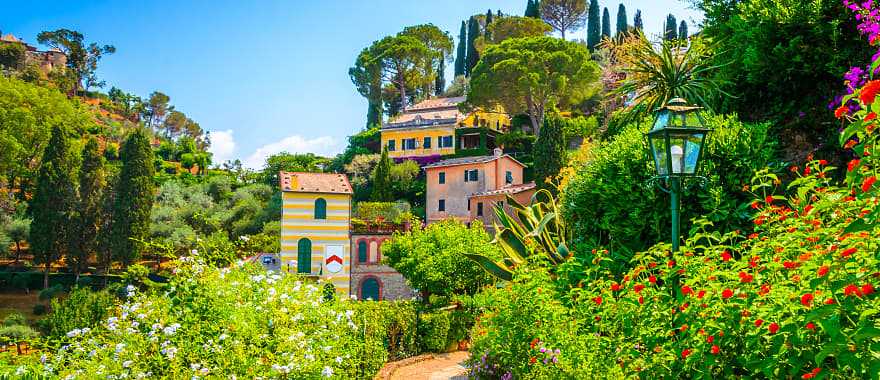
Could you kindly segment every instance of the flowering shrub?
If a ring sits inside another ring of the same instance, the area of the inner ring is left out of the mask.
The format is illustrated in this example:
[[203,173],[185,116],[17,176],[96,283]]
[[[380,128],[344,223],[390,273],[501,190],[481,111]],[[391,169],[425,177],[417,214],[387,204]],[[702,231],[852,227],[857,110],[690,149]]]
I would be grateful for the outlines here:
[[79,378],[200,378],[204,377],[241,378],[371,378],[390,356],[403,357],[416,353],[414,332],[415,310],[409,303],[360,303],[347,301],[325,302],[320,285],[306,282],[296,276],[269,274],[257,266],[238,266],[219,270],[193,258],[182,258],[167,290],[150,294],[128,286],[125,301],[97,326],[70,329],[59,350],[45,353],[41,363],[9,369],[24,374]]

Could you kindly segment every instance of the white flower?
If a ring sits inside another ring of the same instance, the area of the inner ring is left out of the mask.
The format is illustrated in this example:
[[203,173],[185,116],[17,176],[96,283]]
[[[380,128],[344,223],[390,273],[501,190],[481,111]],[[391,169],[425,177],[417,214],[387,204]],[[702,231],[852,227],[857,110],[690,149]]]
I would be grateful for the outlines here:
[[240,237],[239,239],[243,241],[247,242],[251,239],[250,238],[249,236],[243,236],[245,235],[241,236]]
[[322,371],[322,376],[327,377],[332,377],[333,373],[333,369],[331,367],[327,366],[326,365]]
[[116,354],[118,354],[122,352],[125,346],[125,344],[123,343],[118,343],[117,345],[116,343],[115,350]]
[[163,329],[163,333],[166,335],[172,335],[182,326],[178,323],[174,323],[174,324],[168,326]]
[[81,334],[83,332],[79,329],[76,329],[72,330],[65,335],[68,337],[75,337]]
[[195,256],[198,255],[198,251],[196,249],[192,249],[191,251],[191,255]]
[[129,360],[127,360],[122,363],[123,368],[129,368],[133,363],[133,361]]
[[338,356],[335,359],[336,363],[337,363],[341,364],[343,360],[343,358]]

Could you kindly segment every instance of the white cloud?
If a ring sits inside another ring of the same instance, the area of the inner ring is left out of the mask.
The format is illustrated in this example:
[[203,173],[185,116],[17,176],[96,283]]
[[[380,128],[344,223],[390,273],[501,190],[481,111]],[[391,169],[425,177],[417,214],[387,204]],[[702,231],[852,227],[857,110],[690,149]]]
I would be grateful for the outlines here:
[[258,148],[253,153],[243,160],[243,166],[253,169],[261,169],[263,166],[267,157],[273,154],[284,152],[293,153],[312,153],[322,156],[332,156],[338,153],[340,150],[338,143],[333,137],[328,136],[324,136],[311,139],[307,139],[298,135],[291,135],[277,142],[271,143]]
[[231,160],[235,158],[233,155],[236,147],[232,129],[228,130],[222,131],[211,131],[210,134],[211,144],[208,151],[213,154],[213,161],[216,166],[228,160]]

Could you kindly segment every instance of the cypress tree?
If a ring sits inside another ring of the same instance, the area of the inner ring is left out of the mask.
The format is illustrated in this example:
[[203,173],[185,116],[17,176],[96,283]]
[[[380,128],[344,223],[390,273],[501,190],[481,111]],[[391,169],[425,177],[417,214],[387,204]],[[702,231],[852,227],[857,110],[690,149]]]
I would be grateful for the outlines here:
[[435,79],[435,96],[441,96],[445,90],[445,60],[441,59],[440,61],[437,75]]
[[534,2],[535,12],[536,16],[535,17],[540,19],[542,17],[541,12],[541,0],[535,0]]
[[71,239],[74,244],[72,245],[69,263],[78,281],[81,271],[87,266],[87,261],[91,253],[96,251],[99,231],[99,226],[103,224],[103,217],[104,213],[102,195],[106,185],[105,160],[100,151],[98,141],[95,137],[91,137],[86,144],[82,152],[82,163],[79,175],[79,190],[76,202],[75,218],[71,223],[74,233]]
[[147,238],[149,231],[151,210],[154,199],[154,172],[153,155],[150,145],[149,138],[143,130],[137,129],[125,141],[120,153],[122,165],[116,190],[116,198],[114,203],[111,232],[111,246],[113,258],[121,262],[126,266],[138,258],[143,248],[143,243],[137,241]]
[[457,49],[454,66],[454,76],[456,77],[461,75],[465,75],[466,54],[467,40],[467,32],[466,25],[465,21],[462,21],[460,31]]
[[673,40],[677,39],[677,28],[678,24],[676,19],[674,15],[668,14],[664,30],[664,40]]
[[547,181],[553,181],[565,164],[566,146],[563,125],[566,121],[556,114],[550,114],[545,118],[543,126],[537,138],[533,147],[534,169],[535,180],[538,187],[543,189],[547,189],[555,193],[556,188]]
[[487,11],[486,18],[486,25],[484,33],[484,38],[486,42],[492,41],[491,40],[491,33],[489,29],[489,25],[493,22],[493,14],[491,10],[491,9]]
[[683,19],[680,23],[678,31],[678,38],[681,40],[687,40],[688,36],[688,28],[687,24]]
[[634,28],[639,30],[643,30],[644,26],[643,27],[642,13],[640,9],[638,9],[634,17],[634,25],[633,23]]
[[32,218],[30,230],[30,248],[33,253],[35,262],[43,265],[44,269],[43,284],[44,288],[48,288],[48,275],[52,263],[70,251],[70,239],[73,235],[70,223],[76,197],[77,158],[71,146],[69,132],[56,124],[53,128],[51,137],[45,149],[33,198],[30,204],[30,211]]
[[536,18],[535,7],[533,0],[528,0],[526,8],[524,13],[524,17],[531,17]]
[[610,13],[607,7],[605,7],[603,11],[602,22],[602,36],[605,37],[609,37],[611,36]]
[[368,100],[367,123],[366,128],[370,128],[374,126],[378,126],[381,125],[382,106],[381,97],[377,100]]
[[387,148],[384,148],[379,161],[373,171],[372,176],[372,188],[371,201],[380,202],[388,202],[393,201],[393,195],[391,191],[392,185],[392,181],[390,177],[392,164],[388,154]]
[[624,33],[628,32],[628,21],[627,14],[625,6],[621,3],[619,6],[618,11],[616,17],[617,17],[616,30],[618,38]]
[[478,52],[475,45],[475,40],[480,34],[480,26],[478,21],[475,17],[471,17],[468,22],[468,39],[465,71],[465,75],[469,77],[473,69],[476,65],[479,59]]
[[601,35],[600,30],[600,17],[598,1],[596,0],[591,0],[588,11],[587,28],[587,41],[588,47],[591,51],[595,50],[596,45],[600,42]]

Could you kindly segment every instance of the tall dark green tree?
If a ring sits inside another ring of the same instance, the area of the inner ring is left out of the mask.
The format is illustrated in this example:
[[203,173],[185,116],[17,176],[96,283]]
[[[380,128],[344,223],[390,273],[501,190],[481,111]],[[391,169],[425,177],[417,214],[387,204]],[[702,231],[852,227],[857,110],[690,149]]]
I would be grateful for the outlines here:
[[603,11],[602,20],[602,37],[610,37],[611,35],[610,13],[607,7],[605,7]]
[[44,288],[48,288],[48,276],[52,263],[70,252],[71,224],[70,223],[76,197],[77,164],[78,160],[71,144],[71,139],[67,130],[57,125],[52,129],[52,135],[44,151],[34,196],[30,204],[30,211],[32,218],[30,233],[30,247],[36,263],[43,265],[44,272],[43,281]]
[[464,20],[461,24],[455,60],[454,65],[454,76],[457,77],[465,74],[465,70],[467,49],[467,26]]
[[479,60],[479,54],[476,48],[475,43],[476,38],[480,36],[480,26],[478,20],[472,16],[468,22],[468,30],[467,57],[465,69],[465,75],[469,77],[473,69]]
[[598,2],[597,0],[591,0],[588,10],[587,29],[587,44],[590,50],[593,51],[601,40],[600,21],[600,12]]
[[628,19],[626,9],[622,2],[619,6],[618,11],[616,16],[617,20],[616,25],[616,34],[618,37],[627,32],[628,30]]
[[528,0],[526,8],[524,14],[525,17],[539,18],[540,17],[538,13],[537,6],[536,6],[534,1],[532,0]]
[[678,31],[678,38],[681,40],[687,40],[688,36],[689,36],[688,31],[688,27],[686,21],[682,20],[680,23]]
[[492,35],[491,30],[488,26],[492,24],[494,17],[493,13],[492,12],[490,8],[489,10],[487,10],[485,22],[486,27],[484,33],[484,38],[487,42],[492,40]]
[[114,203],[111,230],[111,243],[112,257],[126,266],[138,258],[143,249],[143,245],[141,241],[149,236],[150,215],[154,198],[154,174],[153,153],[150,147],[150,141],[145,131],[138,129],[131,134],[125,141],[120,153],[122,165],[116,190],[117,195]]
[[440,60],[439,63],[438,71],[435,78],[434,95],[439,97],[445,90],[445,60]]
[[78,281],[80,273],[87,267],[88,259],[92,253],[96,252],[99,232],[99,226],[103,224],[104,213],[103,206],[103,195],[106,185],[105,160],[100,150],[98,140],[92,136],[87,142],[81,154],[82,162],[79,175],[79,188],[74,215],[71,225],[74,232],[71,238],[71,250],[68,262]]
[[635,29],[642,30],[644,29],[644,26],[642,17],[642,13],[640,9],[638,9],[635,14],[634,18],[634,22],[633,26]]
[[544,125],[535,142],[533,149],[535,181],[539,188],[547,189],[555,193],[556,189],[552,183],[565,164],[566,148],[566,144],[563,124],[567,121],[556,114],[551,114],[544,118]]
[[380,159],[373,171],[372,176],[372,189],[371,200],[378,202],[389,202],[395,200],[393,199],[391,172],[392,163],[390,157],[389,159],[387,148],[384,148]]
[[677,40],[677,32],[678,24],[676,19],[674,15],[668,14],[665,25],[664,32],[664,40]]

